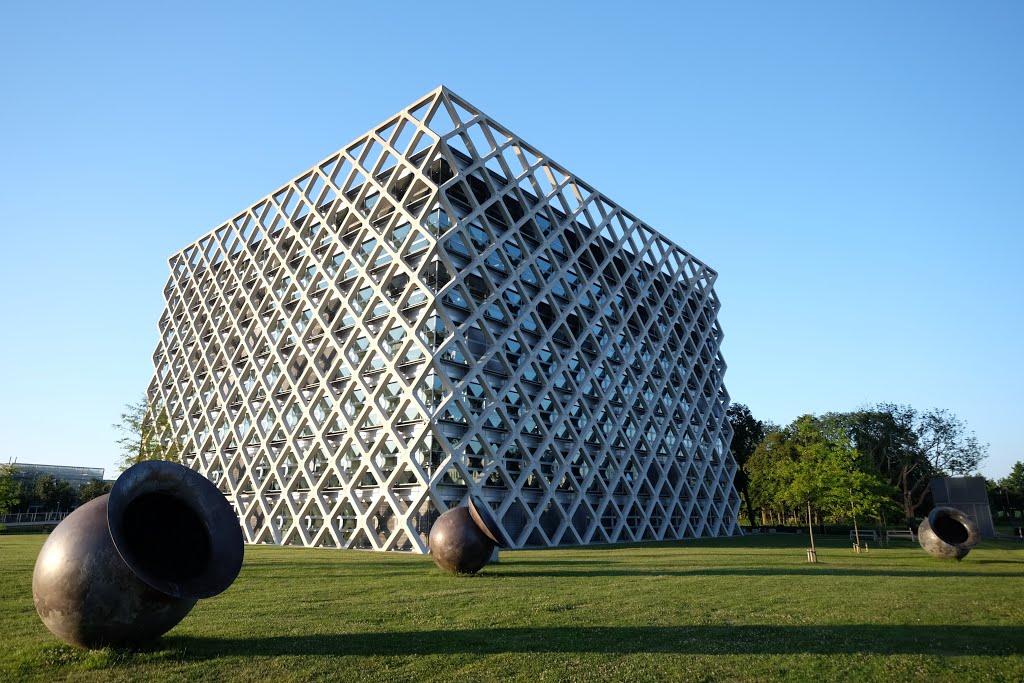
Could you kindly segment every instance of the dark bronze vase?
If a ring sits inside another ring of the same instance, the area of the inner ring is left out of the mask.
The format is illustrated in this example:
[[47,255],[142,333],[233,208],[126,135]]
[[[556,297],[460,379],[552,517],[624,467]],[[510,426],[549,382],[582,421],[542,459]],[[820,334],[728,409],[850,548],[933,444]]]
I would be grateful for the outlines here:
[[980,540],[980,530],[973,520],[961,511],[950,507],[935,507],[920,525],[918,531],[918,542],[924,550],[935,558],[962,560]]
[[436,565],[444,571],[454,574],[470,574],[478,572],[489,562],[495,547],[505,547],[509,545],[501,529],[496,523],[487,505],[475,496],[471,496],[468,508],[458,507],[448,510],[439,517],[431,528],[428,541],[431,553]]
[[165,461],[148,461],[129,468],[118,478],[109,494],[90,501],[73,512],[50,535],[39,554],[33,576],[33,597],[38,614],[50,632],[68,643],[85,648],[138,645],[157,638],[182,620],[200,599],[223,592],[236,578],[243,559],[243,539],[237,518],[223,494],[205,477],[183,466]]

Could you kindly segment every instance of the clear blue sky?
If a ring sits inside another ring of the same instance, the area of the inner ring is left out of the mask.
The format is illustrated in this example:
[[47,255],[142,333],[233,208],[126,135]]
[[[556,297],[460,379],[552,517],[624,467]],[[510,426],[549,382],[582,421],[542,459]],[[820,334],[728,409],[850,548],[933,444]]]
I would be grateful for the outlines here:
[[1022,343],[1024,319],[1024,2],[711,3],[549,3],[240,3],[212,9],[203,3],[6,3],[0,11],[0,229],[1,240],[0,459],[102,466],[112,475],[117,455],[111,422],[149,383],[168,256],[441,83],[447,85],[717,270],[729,391],[759,417],[785,424],[802,413],[851,410],[880,400],[947,408],[964,418],[991,450],[983,472],[999,478],[1024,457]]

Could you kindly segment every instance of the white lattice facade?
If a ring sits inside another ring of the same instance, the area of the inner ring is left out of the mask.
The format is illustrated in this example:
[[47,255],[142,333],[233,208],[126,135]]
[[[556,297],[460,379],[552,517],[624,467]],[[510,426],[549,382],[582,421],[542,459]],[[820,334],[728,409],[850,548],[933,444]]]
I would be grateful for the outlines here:
[[248,542],[425,552],[430,523],[474,492],[487,502],[515,547],[673,539],[738,533],[730,438],[714,272],[444,87],[438,89],[172,257],[150,398],[163,406],[186,464],[212,479],[235,504]]

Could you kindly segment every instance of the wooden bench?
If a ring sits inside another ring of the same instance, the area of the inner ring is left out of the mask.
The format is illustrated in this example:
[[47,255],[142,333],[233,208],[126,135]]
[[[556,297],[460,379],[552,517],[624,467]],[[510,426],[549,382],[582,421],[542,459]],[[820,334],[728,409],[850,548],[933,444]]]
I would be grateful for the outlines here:
[[908,540],[914,543],[917,539],[915,534],[912,529],[886,530],[886,539],[887,541],[895,539],[898,540]]
[[[865,530],[861,529],[859,532],[859,537],[861,541],[870,540],[877,542],[878,538],[877,532],[873,530]],[[857,532],[850,530],[849,535],[850,540],[855,541],[857,538]]]

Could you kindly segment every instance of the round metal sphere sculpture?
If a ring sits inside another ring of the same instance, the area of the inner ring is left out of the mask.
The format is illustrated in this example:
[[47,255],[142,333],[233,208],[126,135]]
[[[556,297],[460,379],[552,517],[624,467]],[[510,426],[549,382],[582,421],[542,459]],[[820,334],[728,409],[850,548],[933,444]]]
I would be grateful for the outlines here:
[[435,564],[444,571],[453,574],[472,574],[481,570],[489,561],[495,547],[507,547],[508,543],[486,504],[475,496],[471,496],[468,508],[458,507],[448,510],[437,519],[430,531],[428,542]]
[[949,507],[935,507],[919,526],[918,537],[921,547],[935,558],[961,560],[980,541],[980,531],[975,522],[962,511]]
[[130,467],[117,479],[110,493],[82,505],[57,526],[41,549],[34,569],[32,587],[35,607],[45,626],[56,636],[73,645],[89,648],[138,645],[157,638],[182,620],[199,599],[214,596],[229,587],[242,567],[243,539],[238,520],[223,494],[205,477],[181,465],[164,461],[148,461]]

